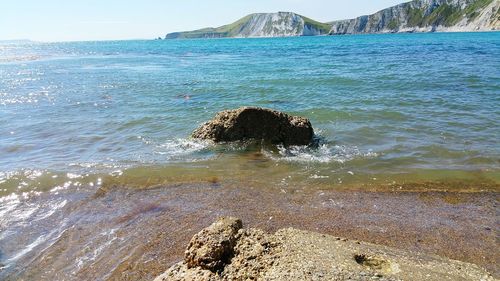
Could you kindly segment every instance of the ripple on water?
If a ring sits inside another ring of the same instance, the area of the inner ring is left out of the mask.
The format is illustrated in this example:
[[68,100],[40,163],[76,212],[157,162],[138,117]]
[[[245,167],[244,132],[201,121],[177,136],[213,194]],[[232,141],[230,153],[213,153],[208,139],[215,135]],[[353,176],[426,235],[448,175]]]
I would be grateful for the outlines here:
[[167,159],[165,160],[180,160],[189,161],[204,160],[214,156],[212,152],[211,154],[210,148],[213,148],[213,144],[209,141],[181,138],[176,138],[178,139],[168,140],[162,143],[155,144],[154,152],[159,155],[161,155]]
[[340,163],[345,163],[352,160],[364,158],[373,158],[378,156],[377,153],[370,151],[362,152],[357,146],[337,145],[325,143],[317,145],[317,147],[307,146],[294,146],[286,147],[282,145],[277,146],[278,153],[274,153],[271,151],[264,151],[265,155],[276,161],[298,162],[305,163],[329,163],[333,162]]
[[[64,221],[58,221],[59,224],[55,225],[53,217],[65,207],[69,201],[63,197],[45,199],[41,200],[37,197],[30,196],[24,193],[20,195],[14,194],[0,198],[0,224],[2,227],[0,234],[0,250],[2,254],[0,257],[5,270],[14,265],[20,260],[30,256],[33,251],[58,235],[64,227]],[[23,230],[34,225],[40,225],[36,229],[27,232]]]
[[[54,193],[91,186],[98,186],[109,177],[120,177],[134,169],[174,165],[214,167],[231,170],[221,161],[233,161],[234,173],[247,169],[249,174],[261,167],[277,173],[292,173],[288,166],[295,166],[293,172],[309,173],[310,166],[321,167],[320,176],[341,166],[353,171],[377,172],[380,167],[403,174],[415,168],[484,170],[499,171],[498,126],[498,74],[498,34],[434,34],[429,35],[391,35],[308,38],[218,40],[152,41],[0,44],[1,58],[39,56],[41,60],[4,63],[0,65],[0,168],[0,197],[41,192]],[[310,118],[316,130],[327,140],[316,147],[270,147],[258,148],[243,144],[216,145],[187,138],[194,128],[218,111],[244,105],[266,106]],[[145,172],[146,181],[152,175]]]

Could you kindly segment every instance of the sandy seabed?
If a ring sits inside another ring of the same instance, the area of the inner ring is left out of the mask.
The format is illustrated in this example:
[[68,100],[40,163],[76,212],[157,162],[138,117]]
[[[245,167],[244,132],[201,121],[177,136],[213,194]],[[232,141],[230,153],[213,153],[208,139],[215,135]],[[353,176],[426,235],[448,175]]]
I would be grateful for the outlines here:
[[[207,183],[181,183],[144,190],[115,187],[104,192],[93,190],[43,195],[32,199],[25,204],[35,204],[39,201],[47,200],[47,196],[68,196],[68,204],[43,224],[54,229],[59,228],[59,233],[34,249],[32,254],[24,256],[2,273],[7,280],[151,280],[182,259],[185,248],[192,236],[221,216],[232,216],[241,218],[245,223],[245,227],[255,227],[270,232],[286,227],[290,227],[379,244],[406,250],[434,254],[479,265],[485,268],[496,277],[500,276],[498,244],[498,207],[499,193],[494,191],[476,192],[408,191],[356,191],[292,188],[283,189],[270,186],[253,186],[239,183],[214,181]],[[24,228],[26,239],[33,230],[41,229],[40,222],[32,222]],[[22,241],[22,235],[17,242]]]

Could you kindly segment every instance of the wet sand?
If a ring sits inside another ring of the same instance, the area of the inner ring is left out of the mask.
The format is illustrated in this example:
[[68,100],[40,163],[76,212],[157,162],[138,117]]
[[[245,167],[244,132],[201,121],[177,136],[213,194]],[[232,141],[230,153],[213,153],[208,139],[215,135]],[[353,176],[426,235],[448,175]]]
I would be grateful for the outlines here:
[[[476,264],[486,268],[496,277],[500,277],[498,243],[498,209],[499,193],[494,191],[469,193],[461,192],[345,191],[257,186],[214,181],[206,183],[167,185],[153,189],[139,190],[115,188],[102,192],[90,189],[72,193],[68,204],[44,221],[33,221],[24,228],[25,236],[36,235],[42,224],[49,230],[55,230],[51,238],[37,246],[29,255],[25,255],[3,273],[7,280],[151,280],[182,258],[184,249],[192,235],[221,216],[238,216],[246,223],[245,227],[256,227],[271,232],[286,227],[290,227],[370,242],[408,250],[433,254]],[[47,196],[68,196],[61,192],[57,195],[48,194],[30,199],[26,203],[35,204],[40,200],[48,200]],[[21,237],[12,243],[22,243]]]

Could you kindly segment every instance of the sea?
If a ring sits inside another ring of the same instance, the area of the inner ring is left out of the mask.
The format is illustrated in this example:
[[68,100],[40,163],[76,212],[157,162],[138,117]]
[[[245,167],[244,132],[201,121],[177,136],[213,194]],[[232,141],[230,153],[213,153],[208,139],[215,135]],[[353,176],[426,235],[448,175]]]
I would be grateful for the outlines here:
[[[80,220],[91,221],[97,214],[90,212],[70,213],[87,194],[105,195],[114,190],[157,190],[167,186],[189,183],[260,185],[284,191],[313,189],[358,190],[452,190],[470,192],[499,191],[500,177],[500,32],[483,33],[440,33],[231,39],[154,40],[45,43],[25,41],[0,43],[0,276],[13,278],[25,270],[31,260]],[[315,130],[315,145],[291,146],[271,145],[256,141],[217,144],[190,138],[192,131],[221,111],[243,106],[259,106],[309,118]],[[92,258],[73,262],[81,267]]]

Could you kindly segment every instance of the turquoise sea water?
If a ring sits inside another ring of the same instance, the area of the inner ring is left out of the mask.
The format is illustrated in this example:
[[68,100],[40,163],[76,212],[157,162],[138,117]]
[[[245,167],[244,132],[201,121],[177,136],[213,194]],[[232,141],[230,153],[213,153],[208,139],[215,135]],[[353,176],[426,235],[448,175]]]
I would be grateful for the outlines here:
[[[99,216],[87,211],[96,209],[91,202],[79,203],[81,191],[120,186],[140,188],[182,182],[207,182],[213,184],[225,181],[278,188],[285,192],[290,186],[332,188],[378,185],[393,187],[402,183],[437,181],[458,181],[457,187],[474,188],[475,184],[497,188],[500,180],[500,33],[413,34],[294,38],[50,43],[0,43],[0,277],[17,263],[22,269],[33,252],[50,244],[77,222],[98,220]],[[285,147],[243,143],[216,145],[189,139],[190,132],[218,111],[242,106],[263,106],[310,118],[320,142],[318,147]],[[122,202],[123,208],[115,213],[126,212],[131,202]],[[81,241],[73,246],[76,251],[84,246]]]
[[346,172],[364,174],[382,173],[401,174],[422,171],[453,171],[498,172],[500,165],[499,126],[500,114],[500,33],[419,34],[253,39],[47,43],[2,44],[0,48],[0,195],[50,188],[66,183],[68,178],[86,175],[93,183],[99,173],[119,175],[131,168],[177,166],[185,167],[200,162],[209,165],[224,155],[233,160],[248,149],[241,146],[214,146],[189,140],[189,135],[198,125],[212,117],[217,111],[248,105],[267,107],[310,118],[323,144],[318,148],[259,148],[264,160],[288,164],[293,170],[306,176],[337,179]]

